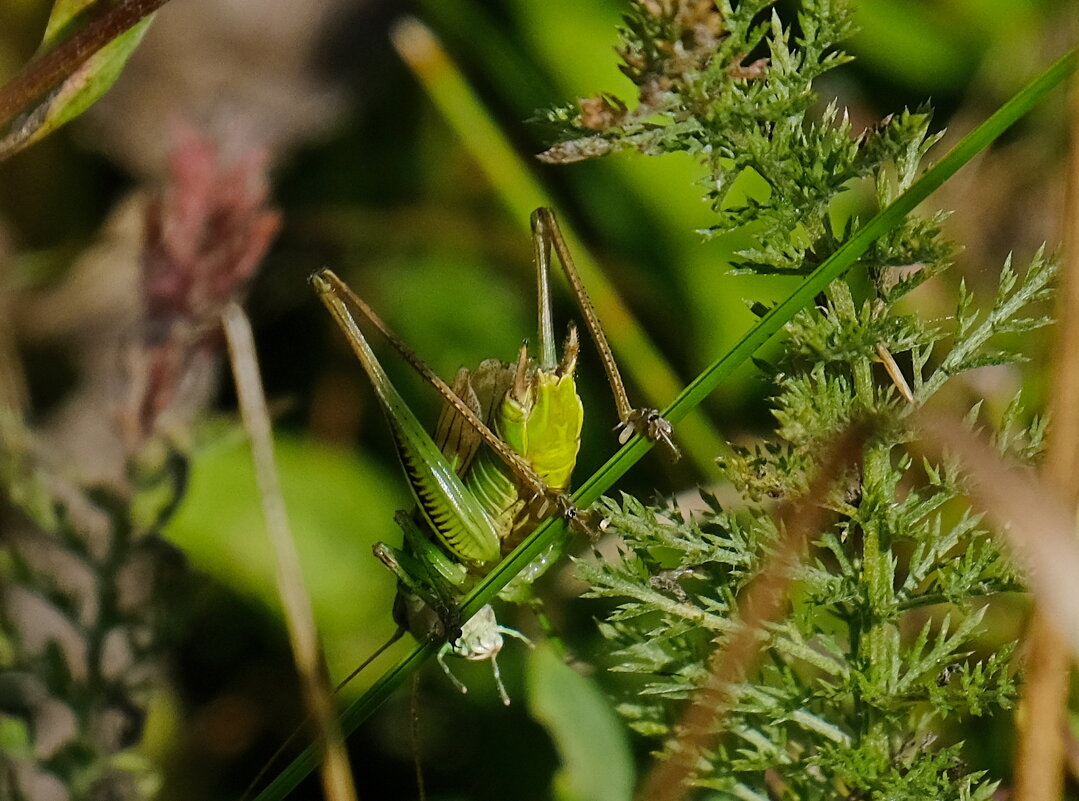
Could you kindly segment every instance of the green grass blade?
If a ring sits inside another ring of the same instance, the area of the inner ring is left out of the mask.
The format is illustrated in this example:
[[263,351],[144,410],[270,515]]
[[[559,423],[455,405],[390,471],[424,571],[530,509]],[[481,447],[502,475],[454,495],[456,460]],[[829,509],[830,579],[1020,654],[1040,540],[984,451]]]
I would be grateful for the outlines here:
[[[1056,62],[963,139],[949,153],[814,271],[796,291],[757,322],[731,351],[715,361],[692,382],[664,412],[673,423],[679,421],[749,357],[777,333],[795,313],[853,265],[876,239],[895,225],[944,182],[1018,120],[1077,68],[1079,51],[1071,51]],[[494,599],[500,590],[559,536],[566,523],[556,517],[543,524],[476,586],[461,605],[466,618]],[[355,730],[403,681],[407,675],[437,649],[435,645],[418,645],[379,679],[362,697],[349,706],[342,715],[341,726],[346,735]],[[573,497],[584,508],[600,497],[648,451],[652,444],[636,436],[585,482]],[[281,801],[317,764],[313,749],[307,749],[258,796],[256,801]]]

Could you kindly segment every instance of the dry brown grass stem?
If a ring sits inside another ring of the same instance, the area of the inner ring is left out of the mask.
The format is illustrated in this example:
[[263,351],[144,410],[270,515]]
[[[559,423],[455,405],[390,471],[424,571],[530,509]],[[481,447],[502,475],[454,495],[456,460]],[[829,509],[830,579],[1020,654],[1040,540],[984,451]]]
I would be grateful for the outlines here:
[[332,699],[333,694],[323,660],[309,596],[304,583],[299,558],[291,532],[274,460],[271,421],[264,395],[250,323],[239,304],[232,302],[225,307],[222,316],[240,406],[245,428],[248,434],[267,527],[276,557],[278,590],[285,610],[286,622],[306,704],[315,727],[315,735],[324,755],[321,774],[325,797],[330,801],[356,801],[354,784]]
[[[1070,121],[1071,145],[1061,234],[1064,244],[1057,304],[1057,321],[1054,370],[1051,380],[1050,420],[1044,476],[1071,510],[1079,506],[1079,416],[1074,413],[1079,407],[1079,282],[1079,88],[1072,87]],[[1019,735],[1017,743],[1014,797],[1019,801],[1052,801],[1062,796],[1065,758],[1065,735],[1070,666],[1069,654],[1046,610],[1036,604],[1030,623],[1027,639],[1028,663],[1021,697]]]

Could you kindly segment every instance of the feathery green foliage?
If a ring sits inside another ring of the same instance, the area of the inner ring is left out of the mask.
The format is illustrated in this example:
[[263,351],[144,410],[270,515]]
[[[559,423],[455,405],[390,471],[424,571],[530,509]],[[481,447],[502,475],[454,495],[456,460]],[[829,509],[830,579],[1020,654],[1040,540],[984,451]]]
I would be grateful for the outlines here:
[[[881,208],[915,181],[922,156],[939,138],[928,134],[929,110],[901,113],[881,121],[875,128],[855,133],[845,115],[840,118],[834,102],[819,112],[812,82],[822,74],[850,60],[835,44],[853,31],[852,14],[844,3],[818,0],[803,3],[796,37],[781,21],[768,0],[751,0],[734,5],[727,2],[636,2],[626,17],[621,69],[639,88],[636,108],[608,94],[545,113],[546,121],[561,128],[560,140],[540,157],[550,163],[566,163],[631,148],[648,155],[682,151],[700,159],[708,173],[701,179],[717,219],[708,233],[719,234],[749,224],[757,244],[739,254],[745,270],[806,274],[843,244],[855,221],[836,232],[830,213],[835,197],[858,179],[876,178]],[[910,250],[897,264],[937,261],[934,221],[909,220],[892,232],[882,246]],[[893,184],[883,181],[889,167],[898,175]]]
[[[882,422],[864,448],[862,459],[819,503],[830,513],[829,525],[804,549],[787,615],[762,634],[762,666],[732,691],[734,705],[695,764],[692,782],[731,798],[989,798],[997,778],[965,767],[958,742],[935,746],[942,720],[991,714],[1012,704],[1014,696],[1010,648],[979,655],[975,641],[991,596],[1021,588],[1013,569],[961,499],[964,482],[953,465],[916,462],[902,447],[913,437],[910,415],[960,372],[1020,359],[998,340],[1048,324],[1038,305],[1046,298],[1054,265],[1039,252],[1022,277],[1005,264],[992,308],[981,314],[963,287],[954,318],[927,321],[909,313],[901,300],[919,284],[948,267],[953,248],[939,233],[939,216],[907,219],[876,242],[855,268],[869,281],[838,282],[787,326],[785,351],[773,371],[775,432],[764,442],[720,458],[720,466],[742,499],[731,505],[702,490],[706,511],[688,516],[631,499],[600,501],[607,530],[621,535],[624,545],[618,562],[579,564],[592,595],[620,601],[600,628],[612,645],[611,669],[639,675],[636,695],[619,706],[636,731],[666,739],[663,754],[670,758],[684,747],[677,722],[685,701],[709,679],[709,656],[739,625],[736,598],[780,540],[770,507],[806,491],[820,452],[852,421],[869,417]],[[622,69],[640,89],[635,109],[607,94],[547,114],[564,132],[543,158],[560,163],[630,148],[650,155],[681,150],[697,157],[706,169],[707,197],[717,215],[710,236],[749,226],[757,245],[738,254],[742,271],[807,274],[841,245],[858,223],[835,224],[837,195],[868,180],[882,209],[916,180],[936,135],[930,134],[928,109],[897,114],[858,134],[833,103],[820,110],[810,84],[817,76],[847,60],[835,43],[851,32],[850,14],[840,3],[804,2],[795,33],[759,0],[733,4],[640,0],[625,20]],[[1023,427],[1017,398],[995,440],[1002,451],[1029,461],[1041,448],[1042,423]],[[900,388],[879,365],[894,356],[910,388]]]
[[[615,647],[613,669],[643,675],[640,695],[620,707],[635,729],[650,735],[670,736],[682,701],[707,678],[706,664],[716,642],[737,627],[736,596],[754,575],[778,537],[769,505],[805,491],[818,452],[851,420],[872,412],[891,421],[866,447],[862,471],[852,471],[821,503],[832,512],[833,523],[813,542],[799,568],[789,616],[768,630],[765,666],[754,680],[736,689],[737,701],[724,733],[697,782],[741,797],[768,797],[764,771],[774,771],[791,798],[822,798],[851,793],[882,793],[902,786],[904,797],[987,798],[994,784],[962,769],[956,748],[930,750],[939,719],[982,715],[1010,706],[1014,695],[1007,648],[986,657],[975,656],[973,642],[990,596],[1021,588],[1013,570],[969,509],[961,508],[962,479],[952,464],[915,463],[901,447],[913,435],[906,423],[913,409],[884,378],[874,377],[875,337],[863,335],[877,323],[915,357],[914,388],[923,401],[954,372],[1003,358],[985,346],[994,335],[1047,320],[1010,316],[1045,296],[1053,267],[1039,256],[1018,285],[1006,270],[1001,285],[1014,285],[980,321],[958,314],[954,328],[966,331],[961,345],[939,345],[952,331],[868,302],[857,308],[845,283],[833,284],[825,310],[806,310],[788,328],[790,343],[776,382],[774,437],[754,449],[739,449],[721,465],[744,502],[728,507],[704,491],[707,512],[689,517],[647,507],[632,498],[602,502],[609,528],[625,540],[620,564],[580,564],[593,596],[618,598],[621,604],[601,628]],[[1007,426],[997,445],[1024,459],[1039,450],[1042,428],[1037,422],[1021,433]],[[1005,417],[1014,422],[1020,405],[1014,403]],[[937,366],[924,367],[931,353]]]

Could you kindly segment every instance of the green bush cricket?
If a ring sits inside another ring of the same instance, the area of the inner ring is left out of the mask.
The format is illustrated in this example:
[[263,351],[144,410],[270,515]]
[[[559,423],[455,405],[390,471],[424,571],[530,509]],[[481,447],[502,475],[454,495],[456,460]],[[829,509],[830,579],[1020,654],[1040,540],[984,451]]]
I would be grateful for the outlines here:
[[[537,280],[538,331],[537,355],[530,356],[526,342],[515,365],[488,359],[472,370],[460,369],[451,388],[393,333],[369,306],[328,269],[311,276],[314,287],[344,333],[372,383],[390,429],[417,506],[411,513],[400,511],[395,518],[405,535],[402,549],[377,542],[373,552],[399,579],[393,614],[399,628],[391,643],[407,629],[420,639],[445,641],[437,659],[456,686],[465,691],[444,662],[447,652],[471,660],[490,660],[502,700],[510,703],[499,676],[496,659],[506,635],[526,639],[520,633],[499,625],[489,605],[462,624],[456,600],[546,517],[556,511],[582,526],[580,514],[567,494],[580,443],[583,412],[574,377],[579,347],[577,331],[571,323],[561,357],[556,354],[548,276],[553,248],[570,283],[611,385],[619,415],[620,443],[637,433],[666,444],[675,454],[670,425],[656,410],[632,408],[608,343],[551,210],[541,207],[531,215]],[[373,324],[420,374],[439,390],[445,404],[432,439],[387,377],[353,315],[353,309]],[[562,547],[554,546],[504,589],[499,597],[519,602],[530,598],[531,585],[557,557]]]

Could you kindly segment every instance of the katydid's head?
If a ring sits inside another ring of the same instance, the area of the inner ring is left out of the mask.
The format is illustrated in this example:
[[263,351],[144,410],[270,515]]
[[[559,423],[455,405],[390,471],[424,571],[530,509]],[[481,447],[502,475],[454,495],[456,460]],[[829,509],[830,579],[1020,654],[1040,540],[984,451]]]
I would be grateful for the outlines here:
[[[490,605],[486,605],[462,626],[461,635],[457,640],[443,647],[443,652],[447,649],[456,656],[473,661],[490,661],[497,689],[503,704],[510,705],[510,700],[502,681],[497,661],[497,656],[503,646],[504,640],[502,635],[503,629],[498,623],[493,609]],[[463,693],[468,690],[451,672],[439,653],[439,660],[445,673]]]
[[497,656],[504,642],[503,635],[508,635],[521,640],[531,648],[532,644],[528,638],[516,630],[500,625],[491,606],[485,604],[462,628],[461,636],[451,644],[447,644],[439,651],[438,660],[445,673],[462,692],[467,692],[467,688],[453,675],[443,658],[445,652],[450,652],[459,657],[474,661],[490,661],[497,688],[503,704],[510,705],[510,699],[503,684],[497,660]]
[[501,649],[504,641],[493,609],[490,605],[486,605],[462,626],[460,637],[452,643],[451,650],[455,655],[471,661],[494,660]]

